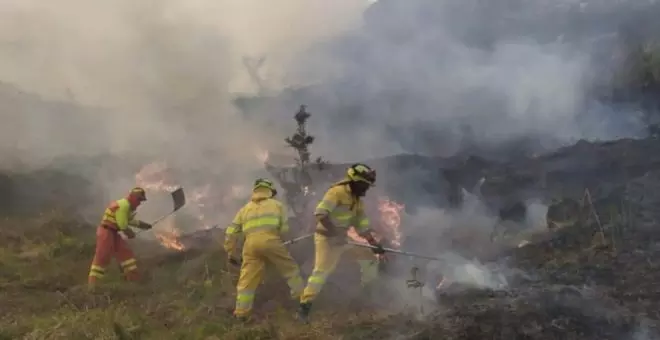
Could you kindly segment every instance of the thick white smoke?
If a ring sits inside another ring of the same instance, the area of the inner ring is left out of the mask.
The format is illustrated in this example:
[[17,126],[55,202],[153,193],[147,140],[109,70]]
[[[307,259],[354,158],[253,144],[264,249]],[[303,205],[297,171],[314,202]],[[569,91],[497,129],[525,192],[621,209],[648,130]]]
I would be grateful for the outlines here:
[[[58,155],[120,153],[138,150],[157,153],[169,148],[169,153],[188,154],[202,148],[222,149],[223,158],[214,164],[255,158],[241,147],[252,144],[264,144],[281,139],[285,131],[263,131],[244,121],[231,104],[232,90],[250,90],[254,87],[242,62],[244,57],[268,56],[263,75],[275,89],[282,86],[277,74],[283,71],[282,65],[313,43],[334,35],[354,25],[365,5],[359,1],[313,1],[291,0],[270,4],[255,0],[193,1],[91,1],[69,0],[50,2],[31,0],[8,0],[0,2],[0,80],[9,86],[35,97],[7,98],[8,103],[40,102],[38,96],[46,100],[67,101],[88,106],[85,111],[72,113],[70,108],[57,109],[57,102],[39,107],[20,107],[4,110],[3,119],[12,124],[2,124],[3,145],[24,145],[20,158],[27,163],[47,160]],[[203,161],[202,157],[196,154],[188,162]]]
[[[21,165],[25,168],[41,168],[61,157],[83,157],[111,155],[126,160],[141,156],[144,163],[163,160],[178,169],[197,170],[216,175],[228,183],[249,184],[262,165],[257,154],[259,150],[284,148],[283,138],[294,128],[292,120],[281,129],[263,123],[261,119],[249,120],[237,111],[232,103],[234,92],[257,91],[243,60],[267,57],[259,75],[268,89],[280,89],[287,64],[313,44],[337,35],[356,26],[367,2],[355,1],[288,0],[271,4],[256,0],[131,1],[67,0],[53,2],[33,0],[6,0],[0,2],[0,101],[3,107],[0,116],[5,123],[0,126],[0,168],[5,169]],[[132,181],[132,167],[104,170],[115,176],[125,177],[125,181],[107,180],[105,197],[99,197],[99,204],[123,194]],[[100,181],[83,164],[69,171],[89,175],[94,182]],[[96,159],[88,163],[91,168],[101,166]]]

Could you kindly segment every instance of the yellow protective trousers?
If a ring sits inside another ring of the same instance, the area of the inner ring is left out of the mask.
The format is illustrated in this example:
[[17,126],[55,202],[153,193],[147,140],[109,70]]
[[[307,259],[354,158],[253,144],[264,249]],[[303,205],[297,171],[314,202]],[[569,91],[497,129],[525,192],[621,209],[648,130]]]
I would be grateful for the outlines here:
[[255,296],[255,292],[262,280],[263,274],[267,263],[274,265],[276,269],[287,281],[292,299],[299,299],[303,289],[304,285],[297,263],[293,259],[279,237],[271,231],[265,231],[261,232],[256,232],[246,235],[246,239],[243,247],[241,271],[237,286],[237,293],[236,304],[234,312],[235,316],[243,317],[248,316],[251,312]]
[[314,235],[315,251],[315,262],[313,271],[303,292],[300,303],[310,303],[319,295],[328,278],[334,271],[343,254],[348,251],[356,258],[357,262],[360,266],[361,276],[361,283],[364,287],[378,277],[378,262],[376,258],[370,250],[363,248],[359,248],[346,244],[341,245],[333,244],[333,239],[317,233]]

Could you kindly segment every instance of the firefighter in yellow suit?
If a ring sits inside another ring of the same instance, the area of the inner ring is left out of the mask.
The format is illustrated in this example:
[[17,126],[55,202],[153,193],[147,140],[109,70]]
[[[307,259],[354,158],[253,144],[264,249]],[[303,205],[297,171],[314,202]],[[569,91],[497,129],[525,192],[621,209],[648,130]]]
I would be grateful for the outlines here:
[[303,289],[304,283],[300,275],[299,267],[283,244],[280,235],[287,232],[289,228],[285,208],[282,203],[274,198],[277,193],[272,182],[266,179],[257,179],[254,184],[251,200],[238,211],[231,225],[226,230],[224,249],[228,254],[230,263],[237,266],[241,260],[237,259],[234,254],[237,244],[237,235],[242,232],[245,236],[240,274],[237,286],[237,295],[234,316],[241,320],[246,320],[251,313],[256,290],[261,282],[266,263],[271,263],[287,279],[287,283],[290,289],[292,298],[299,299]]
[[307,322],[312,303],[321,290],[329,276],[334,270],[343,252],[348,249],[346,242],[348,228],[353,226],[358,234],[375,247],[372,251],[379,256],[385,253],[383,248],[372,235],[369,226],[369,221],[364,211],[364,204],[360,198],[365,196],[367,191],[376,182],[376,172],[365,164],[355,164],[348,168],[345,179],[333,185],[325,194],[323,198],[318,204],[315,211],[315,215],[318,222],[314,236],[315,250],[315,262],[312,274],[309,278],[301,298],[298,316],[302,321]]

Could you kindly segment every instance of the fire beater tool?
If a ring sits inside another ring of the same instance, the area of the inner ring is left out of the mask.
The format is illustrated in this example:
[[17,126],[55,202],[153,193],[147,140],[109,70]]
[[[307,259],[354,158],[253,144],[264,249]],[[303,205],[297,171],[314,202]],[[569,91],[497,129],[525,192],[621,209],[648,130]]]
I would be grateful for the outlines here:
[[[185,205],[186,199],[184,191],[182,187],[180,187],[170,193],[173,201],[173,210],[164,215],[160,217],[150,224],[153,226],[155,225],[176,212]],[[137,233],[144,231],[142,230]]]

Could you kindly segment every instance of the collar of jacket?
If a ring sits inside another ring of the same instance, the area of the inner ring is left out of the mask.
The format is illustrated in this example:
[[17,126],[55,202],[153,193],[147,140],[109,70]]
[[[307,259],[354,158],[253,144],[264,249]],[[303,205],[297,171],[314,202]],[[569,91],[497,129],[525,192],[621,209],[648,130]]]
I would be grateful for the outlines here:
[[253,191],[251,198],[251,202],[252,201],[256,202],[271,198],[272,197],[272,193],[270,189],[264,188],[258,188]]
[[345,190],[352,196],[357,200],[360,200],[360,197],[356,196],[352,194],[351,188],[349,184],[351,182],[350,179],[346,178],[332,185],[332,187],[339,186],[345,186]]
[[344,179],[340,181],[333,184],[332,187],[346,185],[346,187],[349,193],[350,193],[350,186],[347,185],[350,183],[350,179],[346,178],[344,178]]

